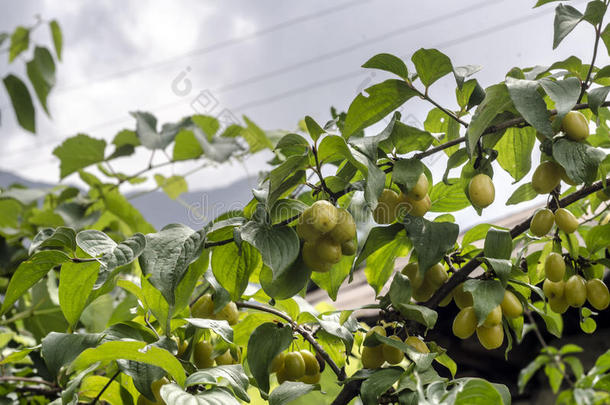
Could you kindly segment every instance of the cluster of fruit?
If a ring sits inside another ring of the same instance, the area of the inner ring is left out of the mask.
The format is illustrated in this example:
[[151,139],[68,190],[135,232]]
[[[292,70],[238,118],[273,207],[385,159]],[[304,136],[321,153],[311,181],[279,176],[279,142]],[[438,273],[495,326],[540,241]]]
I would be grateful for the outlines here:
[[431,201],[428,194],[429,184],[427,177],[422,172],[417,182],[406,194],[402,192],[399,194],[391,189],[384,189],[378,199],[378,203],[372,213],[374,221],[379,224],[388,224],[392,223],[403,215],[407,213],[414,216],[422,217],[428,212],[431,207]]
[[271,372],[275,372],[279,385],[286,381],[298,381],[310,384],[317,384],[320,380],[320,365],[315,355],[307,350],[289,352],[281,352],[274,358],[271,364]]
[[221,354],[214,357],[214,346],[210,341],[201,340],[195,344],[193,352],[193,360],[197,368],[200,369],[209,368],[214,366],[214,364],[219,365],[229,365],[241,363],[241,353],[235,349],[234,350],[228,349]]
[[434,293],[446,282],[449,277],[443,265],[438,263],[429,268],[424,274],[421,274],[418,263],[413,262],[406,265],[400,272],[409,278],[413,290],[412,295],[415,300],[419,302],[424,302],[431,298]]
[[215,311],[213,299],[211,294],[207,293],[199,298],[191,307],[191,314],[193,317],[219,320],[226,320],[231,325],[235,325],[239,319],[239,310],[234,302],[230,302],[216,313]]
[[535,213],[530,224],[530,232],[534,235],[540,237],[547,235],[555,223],[559,229],[566,233],[572,233],[577,229],[579,224],[577,219],[571,212],[564,208],[559,208],[553,213],[549,208],[541,208],[535,212]]
[[[398,364],[405,358],[403,352],[397,348],[387,344],[382,344],[374,346],[363,346],[361,356],[361,361],[364,368],[373,369],[381,367],[386,362],[389,364]],[[417,351],[421,353],[429,353],[430,351],[423,340],[418,337],[410,336],[405,339],[404,343],[410,346]],[[367,337],[375,333],[386,337],[386,332],[384,328],[378,325],[372,328],[367,332],[366,337]],[[402,340],[396,335],[392,335],[387,338],[402,342]]]
[[350,256],[356,253],[357,247],[356,238],[356,224],[351,214],[343,208],[337,208],[328,201],[320,200],[304,211],[300,217],[296,229],[298,235],[304,242],[302,249],[303,262],[313,271],[322,272],[328,272],[332,266],[340,261],[342,255]]
[[467,339],[476,332],[477,337],[482,346],[488,350],[496,349],[502,345],[504,338],[504,332],[502,324],[502,316],[509,318],[515,318],[521,316],[523,312],[523,308],[522,304],[516,295],[510,291],[506,289],[502,303],[493,309],[482,322],[477,317],[474,309],[472,305],[472,298],[471,294],[462,290],[460,285],[459,294],[453,294],[461,297],[455,300],[460,310],[453,322],[452,330],[455,336],[461,339]]

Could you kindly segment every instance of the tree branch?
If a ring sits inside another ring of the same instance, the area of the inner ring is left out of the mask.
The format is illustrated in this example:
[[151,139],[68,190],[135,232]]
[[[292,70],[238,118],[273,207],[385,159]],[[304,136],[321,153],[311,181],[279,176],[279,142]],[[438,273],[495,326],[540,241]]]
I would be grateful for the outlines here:
[[9,376],[0,376],[0,382],[21,382],[31,384],[40,384],[45,385],[49,387],[55,387],[55,384],[51,382],[44,380],[37,379],[25,377]]
[[443,107],[429,96],[427,92],[423,93],[414,86],[408,81],[407,83],[411,89],[415,91],[422,98],[426,100],[432,104],[461,125],[467,128],[469,124],[462,120],[456,115],[452,112]]
[[287,321],[295,331],[301,335],[304,339],[310,343],[315,350],[323,359],[326,362],[336,375],[339,381],[343,381],[346,377],[345,371],[337,366],[337,365],[330,357],[330,356],[315,339],[311,332],[307,330],[297,323],[288,315],[274,308],[257,303],[240,301],[241,302],[236,302],[237,308],[248,308],[273,314]]

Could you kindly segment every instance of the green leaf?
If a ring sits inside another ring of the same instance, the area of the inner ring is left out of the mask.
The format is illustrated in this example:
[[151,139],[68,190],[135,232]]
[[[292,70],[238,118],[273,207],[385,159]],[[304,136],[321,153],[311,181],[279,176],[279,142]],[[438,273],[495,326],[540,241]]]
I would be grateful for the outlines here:
[[389,368],[381,369],[377,370],[367,378],[363,382],[360,390],[361,394],[361,398],[364,405],[373,405],[378,403],[378,398],[384,393],[401,377],[404,371],[401,367],[391,367]]
[[84,379],[81,384],[78,392],[81,397],[95,398],[100,392],[99,403],[117,404],[130,403],[126,398],[130,398],[130,394],[119,382],[112,380],[108,377],[97,375],[91,375]]
[[142,233],[137,233],[118,244],[104,233],[96,230],[87,230],[79,232],[76,236],[76,242],[81,249],[93,257],[98,257],[98,261],[103,265],[103,271],[110,271],[130,263],[136,259],[143,251],[146,245],[146,238]]
[[585,238],[585,242],[590,254],[594,254],[598,251],[610,245],[610,224],[606,224],[604,225],[599,225],[592,228],[586,233]]
[[305,395],[314,390],[319,389],[319,385],[314,385],[298,382],[286,381],[272,391],[269,397],[269,405],[285,405],[304,395]]
[[54,267],[69,260],[69,256],[60,251],[53,250],[39,251],[27,260],[22,262],[12,276],[5,294],[4,301],[0,310],[0,314],[4,314],[18,299],[22,297],[24,293],[41,279]]
[[601,38],[605,45],[609,56],[610,54],[610,23],[606,25],[606,26],[602,32],[601,34]]
[[76,234],[74,229],[61,226],[55,229],[51,228],[44,228],[39,231],[32,241],[28,253],[31,255],[36,249],[47,248],[66,249],[70,252],[74,252],[76,248],[76,239],[75,241]]
[[559,1],[563,1],[561,0],[538,0],[534,7],[535,8],[536,8],[542,5],[549,3]]
[[594,26],[602,22],[605,13],[607,8],[606,4],[602,1],[598,0],[593,0],[595,1],[590,1],[587,5],[583,18],[584,20],[589,22]]
[[498,162],[502,168],[508,172],[513,178],[517,182],[523,178],[531,169],[531,157],[536,138],[535,137],[535,129],[528,127],[522,128],[508,128],[496,145],[495,149],[498,150]]
[[367,157],[368,160],[376,162],[379,158],[379,151],[382,150],[382,153],[387,153],[391,151],[391,142],[388,140],[394,132],[394,128],[400,120],[400,113],[395,111],[387,126],[378,134],[373,136],[358,137],[350,139],[350,144],[356,149]]
[[391,54],[385,53],[380,53],[370,58],[367,62],[362,65],[363,68],[367,68],[383,70],[388,72],[393,73],[402,78],[408,81],[408,71],[407,67],[403,61],[399,58]]
[[[462,89],[464,82],[465,78],[472,76],[475,73],[481,70],[483,66],[477,65],[467,65],[463,66],[454,67],[453,70],[454,76],[456,80],[457,87],[456,91]],[[476,80],[471,81],[473,84],[469,94],[471,94],[475,87],[478,84]],[[467,104],[463,104],[462,107],[463,107]]]
[[467,379],[465,384],[460,387],[455,399],[454,405],[486,405],[490,404],[505,405],[511,405],[509,404],[505,404],[501,395],[492,384],[482,379],[474,378]]
[[47,98],[49,93],[55,82],[55,64],[52,56],[48,49],[43,47],[36,47],[34,53],[34,58],[26,64],[26,68],[27,74],[41,104],[48,116],[50,114],[47,105]]
[[606,86],[604,87],[600,87],[589,91],[588,96],[589,105],[591,110],[594,114],[598,114],[598,110],[600,106],[604,103],[610,91],[610,86]]
[[385,187],[386,174],[383,170],[379,169],[375,163],[369,160],[368,169],[368,175],[366,176],[366,180],[364,194],[365,201],[369,204],[370,207],[373,207],[377,205],[378,199]]
[[273,271],[273,279],[280,277],[298,257],[300,248],[299,239],[295,231],[292,227],[284,226],[270,226],[252,221],[250,221],[240,228],[241,232],[241,238],[251,244],[261,253],[263,262],[266,265]]
[[431,309],[421,305],[410,304],[406,303],[399,303],[397,307],[398,311],[407,319],[412,320],[419,323],[423,325],[428,329],[433,329],[436,323],[438,316],[437,312]]
[[405,124],[401,122],[396,122],[393,128],[390,138],[398,154],[405,154],[416,150],[423,151],[432,145],[436,138],[428,132]]
[[74,327],[80,318],[80,316],[86,305],[88,298],[97,278],[100,267],[99,263],[95,262],[79,263],[68,262],[62,264],[59,283],[59,301],[62,312],[70,325]]
[[369,256],[376,251],[394,240],[398,232],[402,231],[404,228],[402,224],[396,223],[391,225],[374,227],[370,230],[363,247],[354,264],[355,268]]
[[394,276],[388,293],[391,301],[392,305],[396,307],[402,303],[406,303],[410,302],[411,297],[412,293],[412,288],[408,277],[404,275],[397,271]]
[[94,164],[104,161],[104,154],[106,145],[106,141],[102,139],[96,139],[84,134],[80,134],[67,139],[59,146],[53,150],[53,154],[60,159],[60,178],[62,179],[70,174]]
[[539,355],[531,362],[524,368],[520,371],[518,380],[518,384],[519,394],[523,393],[524,389],[527,384],[539,369],[551,361],[551,358],[547,355]]
[[51,33],[55,50],[57,57],[57,59],[61,61],[62,57],[62,46],[63,42],[61,29],[57,20],[53,20],[49,22],[49,26]]
[[502,283],[503,287],[506,287],[509,278],[511,274],[512,268],[512,262],[508,259],[497,259],[485,257],[484,259],[493,270]]
[[473,298],[474,305],[473,305],[479,326],[483,324],[489,313],[501,303],[504,297],[504,292],[505,290],[500,281],[496,280],[485,280],[469,279],[464,283],[463,288],[464,291],[470,292]]
[[160,392],[161,397],[167,405],[216,405],[220,404],[225,405],[239,405],[240,403],[229,391],[222,388],[215,388],[201,392],[203,393],[193,394],[185,391],[177,385],[173,383],[162,385]]
[[367,157],[349,147],[345,140],[339,136],[334,135],[330,135],[323,138],[318,147],[318,157],[321,162],[333,161],[346,159],[362,173],[367,175],[368,171],[368,161]]
[[102,336],[98,334],[70,334],[51,332],[41,341],[41,354],[49,370],[54,378],[59,374],[60,370],[63,366],[67,366],[84,350],[98,346],[100,343]]
[[244,114],[243,118],[246,124],[246,128],[242,129],[241,135],[246,141],[250,147],[250,152],[253,153],[257,152],[266,148],[273,149],[273,145],[263,130],[259,127],[247,117]]
[[366,266],[364,270],[367,281],[375,291],[378,295],[385,284],[394,271],[394,264],[396,257],[404,256],[408,253],[409,243],[408,239],[401,235],[370,254],[366,260]]
[[175,304],[175,290],[182,279],[189,265],[197,259],[202,252],[205,235],[204,230],[195,232],[187,226],[180,224],[172,224],[163,228],[160,232],[146,235],[146,247],[138,259],[143,273],[151,284],[160,291],[171,307]]
[[532,187],[531,183],[525,183],[516,189],[509,198],[506,203],[506,205],[514,205],[526,201],[532,200],[538,196],[537,192]]
[[419,159],[400,159],[395,161],[392,173],[392,182],[405,186],[407,190],[412,189],[418,181],[420,176],[424,171],[425,166]]
[[407,355],[407,357],[415,362],[419,371],[427,370],[430,366],[437,355],[437,353],[421,353],[411,346],[401,341],[396,340],[374,333],[370,336],[366,337],[363,343],[366,346],[376,346],[383,344],[397,348]]
[[275,149],[280,151],[283,155],[287,156],[298,155],[302,155],[306,153],[309,146],[308,142],[305,138],[297,134],[291,133],[282,137],[277,143]]
[[292,342],[292,328],[288,325],[283,325],[272,323],[264,323],[257,327],[252,333],[249,339],[247,349],[248,354],[247,359],[250,370],[257,382],[259,389],[264,396],[269,390],[269,378],[271,363],[275,356],[289,347]]
[[442,77],[454,71],[450,58],[436,49],[427,49],[421,48],[413,54],[411,59],[415,66],[418,76],[426,88]]
[[309,160],[307,155],[294,155],[289,157],[281,164],[272,170],[269,174],[269,191],[267,201],[267,206],[271,207],[281,196],[296,184],[291,181],[291,176],[296,173],[302,172],[304,178],[304,171],[306,168]]
[[553,49],[555,49],[561,42],[583,19],[583,14],[573,7],[568,5],[560,4],[555,10],[554,28]]
[[[151,345],[147,346],[147,342],[131,341],[110,341],[93,348],[86,349],[75,359],[70,368],[73,370],[81,370],[92,364],[99,362],[107,362],[119,359],[132,360],[160,367],[170,374],[180,385],[184,385],[186,378],[185,372],[177,358],[168,351]],[[146,351],[142,350],[146,347]]]
[[3,82],[10,99],[18,121],[19,125],[23,128],[33,133],[36,133],[35,120],[35,112],[31,96],[25,84],[17,76],[10,74],[4,77]]
[[546,312],[543,310],[545,306],[544,301],[538,301],[529,306],[538,313],[544,320],[547,331],[552,334],[558,338],[561,338],[563,329],[563,320],[562,315],[556,313],[551,310],[549,305],[546,305]]
[[259,271],[262,266],[261,254],[249,243],[242,243],[239,248],[234,242],[225,245],[215,247],[212,252],[211,265],[215,277],[218,281],[230,294],[233,301],[239,300],[247,287],[249,279],[252,273]]
[[198,318],[185,318],[185,320],[195,327],[203,329],[211,329],[219,336],[228,343],[233,343],[233,331],[231,327],[227,321],[223,320],[218,320]]
[[301,291],[306,286],[310,279],[312,272],[304,263],[300,257],[286,270],[279,277],[274,277],[273,271],[267,266],[263,265],[259,277],[260,284],[267,295],[277,300],[289,299]]
[[242,400],[250,403],[250,399],[247,393],[249,382],[248,378],[241,364],[236,365],[223,365],[198,371],[188,376],[185,384],[187,387],[200,384],[222,386],[227,382],[231,387],[236,396]]
[[296,217],[300,215],[304,210],[308,208],[308,205],[303,202],[299,200],[291,199],[282,199],[275,202],[271,208],[269,213],[270,219],[272,224],[276,224]]
[[468,154],[467,149],[463,148],[457,150],[450,155],[447,164],[442,180],[445,184],[449,185],[453,184],[449,181],[448,177],[451,169],[460,166],[465,163],[468,159]]
[[29,45],[29,38],[30,30],[22,26],[18,26],[13,32],[11,36],[10,42],[9,55],[9,63],[13,61],[16,57],[24,51],[28,49]]
[[566,171],[568,177],[578,183],[584,182],[590,184],[596,180],[599,165],[607,155],[602,150],[592,147],[585,143],[576,142],[563,138],[556,141],[553,146],[553,157]]
[[470,202],[464,192],[464,189],[459,179],[447,179],[451,184],[450,186],[443,182],[436,183],[429,192],[429,194],[432,204],[430,210],[432,212],[451,212],[458,211],[470,206]]
[[195,125],[199,127],[206,135],[207,139],[211,140],[218,130],[220,128],[220,124],[217,118],[211,116],[199,115],[192,115],[191,119]]
[[334,301],[336,300],[338,291],[344,281],[350,273],[354,257],[352,256],[342,256],[340,262],[336,264],[327,272],[312,272],[311,277],[313,282],[328,293],[330,298]]
[[413,244],[414,249],[417,254],[420,271],[425,271],[430,267],[439,262],[450,249],[455,245],[459,231],[458,224],[444,222],[442,223],[432,222],[423,218],[407,216],[404,221],[406,232]]
[[322,128],[320,126],[312,117],[308,116],[304,118],[307,129],[308,132],[314,141],[317,141],[322,134],[326,133],[326,131]]
[[108,212],[110,212],[122,221],[130,228],[131,232],[137,232],[146,233],[155,232],[154,227],[148,223],[141,213],[129,202],[125,196],[116,189],[112,189],[101,194],[102,199]]
[[553,80],[546,78],[541,79],[539,82],[549,97],[555,102],[555,106],[557,110],[556,125],[558,125],[566,114],[574,107],[578,100],[581,89],[580,81],[575,77],[569,77],[565,79],[553,81]]
[[513,248],[512,238],[509,231],[501,229],[491,228],[488,232],[485,240],[484,249],[484,254],[486,257],[498,259],[510,259]]
[[550,115],[547,109],[546,104],[542,96],[538,91],[539,83],[531,80],[523,80],[507,77],[506,84],[508,91],[515,107],[527,122],[540,132],[550,138],[553,136],[553,129],[550,122]]
[[182,129],[176,136],[174,141],[173,156],[173,161],[178,161],[196,159],[204,153],[200,143],[193,132],[193,131]]
[[497,84],[486,88],[485,97],[475,112],[466,133],[468,151],[471,156],[479,139],[485,130],[492,122],[497,115],[512,108],[513,105],[507,88],[505,84]]
[[367,95],[359,94],[351,104],[348,110],[343,131],[343,137],[347,139],[355,133],[377,122],[399,107],[417,94],[408,84],[401,80],[391,79],[365,89]]
[[157,186],[161,187],[166,194],[173,200],[175,200],[183,193],[188,192],[188,184],[183,176],[178,175],[174,175],[167,178],[160,174],[155,174],[154,177]]

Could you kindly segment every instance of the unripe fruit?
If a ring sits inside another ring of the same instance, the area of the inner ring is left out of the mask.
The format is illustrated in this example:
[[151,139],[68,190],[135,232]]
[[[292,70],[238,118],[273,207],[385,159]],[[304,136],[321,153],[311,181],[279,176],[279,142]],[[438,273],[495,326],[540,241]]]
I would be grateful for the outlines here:
[[390,189],[384,189],[378,199],[377,205],[372,213],[374,221],[379,224],[387,224],[391,223],[395,221],[397,216],[397,207],[399,202],[399,198],[398,194],[394,191]]
[[610,293],[608,288],[602,280],[595,278],[587,281],[586,285],[587,295],[587,299],[592,306],[597,310],[604,310],[609,306],[610,302]]
[[399,210],[400,215],[408,214],[413,216],[422,217],[430,210],[431,206],[431,201],[429,195],[426,195],[423,199],[419,200],[415,200],[406,195],[401,193],[399,197]]
[[302,377],[305,373],[305,364],[304,360],[302,356],[299,352],[290,352],[286,354],[284,360],[284,366],[282,371],[287,380],[295,381]]
[[436,290],[430,283],[425,280],[424,281],[419,288],[414,290],[412,295],[413,299],[414,299],[419,302],[424,302],[431,298],[434,293]]
[[227,350],[226,352],[216,357],[215,360],[217,365],[227,365],[236,364],[236,360],[233,357],[230,350]]
[[554,162],[550,161],[544,161],[536,169],[532,177],[532,186],[538,194],[548,194],[560,184],[561,178],[561,173],[560,166]]
[[386,336],[386,332],[384,328],[382,326],[378,325],[377,325],[373,327],[366,333],[366,338],[374,334],[372,333],[376,333],[380,335],[385,337]]
[[280,385],[284,382],[290,380],[287,376],[287,372],[285,368],[283,367],[278,371],[276,372],[276,376],[277,380]]
[[515,318],[521,316],[523,312],[523,306],[519,299],[512,291],[506,290],[504,296],[501,306],[502,311],[503,315],[509,318]]
[[236,325],[239,320],[239,312],[237,307],[235,303],[231,301],[222,308],[216,316],[216,319],[228,321],[229,325]]
[[341,250],[342,254],[346,256],[350,256],[355,254],[357,250],[357,244],[354,240],[350,240],[341,244]]
[[283,367],[284,366],[285,352],[282,352],[277,355],[274,358],[271,363],[270,368],[272,373],[275,372],[279,372]]
[[428,180],[425,174],[423,172],[418,179],[417,183],[413,188],[408,191],[407,195],[412,199],[418,201],[422,199],[428,194],[429,184]]
[[549,299],[549,303],[550,309],[554,312],[561,314],[565,313],[569,307],[569,305],[563,296],[558,296],[560,297],[556,297]]
[[424,281],[424,276],[420,274],[418,264],[416,263],[408,263],[401,271],[401,273],[409,278],[411,285],[415,290],[420,288]]
[[487,327],[483,326],[477,327],[476,332],[478,340],[485,349],[490,350],[496,349],[502,345],[504,337],[503,325],[499,324],[492,327]]
[[364,346],[362,350],[361,359],[364,368],[373,369],[379,368],[384,363],[383,350],[383,345],[379,345],[372,347],[368,346]]
[[406,338],[404,343],[410,346],[416,350],[421,353],[430,353],[429,349],[423,340],[418,337],[414,336],[410,336]]
[[555,221],[557,225],[560,229],[566,233],[573,233],[577,229],[579,224],[577,219],[571,212],[564,208],[560,208],[555,211]]
[[160,390],[162,386],[169,383],[169,380],[164,377],[160,379],[153,382],[150,387],[153,394],[155,398],[155,401],[151,401],[143,395],[139,395],[137,403],[139,405],[165,405],[166,403],[162,398],[160,394]]
[[326,236],[324,236],[315,242],[317,256],[321,261],[333,263],[338,263],[341,259],[342,254],[340,244],[338,244],[332,239]]
[[323,235],[317,229],[310,223],[309,223],[302,217],[306,216],[303,214],[296,226],[296,230],[299,237],[302,240],[310,242],[314,242]]
[[[402,361],[404,357],[403,352],[399,349],[389,345],[383,343],[382,348],[382,352],[384,360],[390,364],[397,364]],[[393,335],[388,338],[398,341],[403,342],[397,335]]]
[[566,268],[565,263],[562,256],[555,252],[551,252],[547,257],[545,261],[545,270],[546,276],[550,281],[557,282],[563,280],[565,273]]
[[301,350],[300,353],[305,363],[305,375],[314,375],[320,373],[320,367],[317,359],[314,354],[307,350]]
[[466,339],[470,337],[474,333],[477,326],[477,320],[474,309],[471,305],[460,310],[453,322],[452,328],[453,334],[457,337],[461,339]]
[[325,200],[316,201],[310,208],[311,210],[311,223],[315,229],[322,233],[326,233],[332,230],[337,224],[339,218],[339,214],[337,208],[329,202]]
[[488,315],[485,320],[482,326],[489,327],[487,328],[492,327],[501,324],[502,320],[502,310],[500,305],[499,305],[493,309]]
[[470,181],[468,187],[468,195],[473,205],[478,208],[484,208],[492,204],[495,198],[495,189],[492,180],[488,175],[480,173],[474,176]]
[[585,140],[589,135],[589,127],[588,122],[585,116],[581,112],[577,111],[569,111],[565,116],[562,121],[561,126],[563,131],[569,139],[578,142]]
[[555,216],[553,212],[547,208],[537,210],[532,219],[530,226],[530,230],[533,235],[540,237],[545,236],[551,229],[555,221]]
[[317,250],[317,244],[310,242],[305,242],[303,246],[302,252],[302,256],[303,260],[307,267],[313,271],[320,272],[327,272],[332,268],[333,263],[327,262],[322,260],[318,257]]
[[562,280],[558,282],[553,282],[548,279],[546,279],[543,284],[543,291],[546,297],[550,299],[555,298],[563,297],[565,289],[565,282]]
[[338,211],[338,217],[337,224],[328,234],[336,243],[341,244],[348,241],[352,241],[356,235],[356,225],[354,220],[352,216],[346,209],[340,208]]
[[437,289],[445,283],[449,279],[447,272],[442,264],[438,263],[427,270],[425,274],[425,278],[426,282],[430,284],[434,289]]
[[587,291],[585,279],[578,275],[573,275],[565,282],[565,286],[564,295],[566,301],[570,306],[575,307],[582,307],[586,301],[587,295]]
[[457,306],[461,309],[473,305],[473,299],[471,293],[463,290],[463,283],[455,287],[453,294],[454,300]]
[[318,384],[320,381],[321,375],[318,371],[318,373],[310,375],[307,374],[300,378],[299,382],[300,381],[307,384]]
[[558,166],[560,167],[561,179],[563,181],[567,184],[573,186],[575,186],[579,184],[568,177],[567,173],[563,167],[562,166]]
[[213,347],[211,343],[206,341],[200,341],[195,345],[193,355],[193,359],[195,364],[198,369],[208,368],[213,367],[214,361],[211,357],[213,351]]
[[206,293],[199,298],[191,307],[191,316],[198,318],[209,318],[213,316],[214,306],[211,294]]
[[453,298],[453,292],[451,292],[445,296],[439,303],[440,308],[441,307],[445,307],[450,304]]

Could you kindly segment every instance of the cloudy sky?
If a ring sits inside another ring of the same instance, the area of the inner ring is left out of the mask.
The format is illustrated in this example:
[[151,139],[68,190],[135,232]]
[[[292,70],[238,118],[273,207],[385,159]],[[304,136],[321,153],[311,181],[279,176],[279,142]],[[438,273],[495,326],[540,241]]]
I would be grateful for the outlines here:
[[[50,98],[51,119],[38,115],[38,134],[34,137],[16,126],[4,92],[0,92],[0,106],[2,110],[0,168],[30,179],[54,182],[59,178],[58,162],[51,155],[52,149],[64,138],[79,132],[110,139],[121,129],[135,127],[128,111],[141,110],[153,112],[161,122],[172,121],[201,110],[201,99],[209,100],[207,113],[216,114],[226,110],[239,117],[244,114],[266,129],[294,129],[303,115],[311,115],[321,123],[329,119],[329,105],[345,111],[356,94],[368,85],[384,79],[385,75],[358,68],[375,53],[388,52],[407,58],[420,47],[437,48],[451,57],[455,66],[469,64],[482,65],[483,69],[476,76],[484,86],[500,81],[512,66],[548,65],[573,54],[586,61],[590,59],[593,29],[583,24],[553,52],[552,47],[553,4],[532,10],[533,0],[482,0],[406,2],[397,0],[287,1],[134,1],[102,0],[97,2],[36,0],[5,3],[0,19],[0,32],[10,32],[18,25],[32,25],[37,13],[44,19],[58,19],[64,34],[64,60],[58,67],[58,83]],[[268,155],[260,154],[242,164],[226,165],[204,171],[190,178],[192,189],[210,189],[264,170]],[[454,79],[448,76],[433,86],[431,95],[450,108],[455,108]],[[423,122],[430,107],[424,101],[410,100],[403,111],[412,123]],[[499,187],[497,200],[488,213],[505,214],[504,203],[514,188]],[[22,74],[21,60],[9,66],[4,53],[0,63],[2,75],[9,71]],[[40,43],[50,43],[46,26],[35,30],[34,39]],[[474,210],[468,209],[458,215],[461,223],[475,221]],[[510,184],[511,177],[497,170],[496,184]],[[441,178],[443,161],[433,163],[437,182]],[[573,5],[583,9],[585,2],[573,1]],[[141,168],[147,157],[139,155]]]

